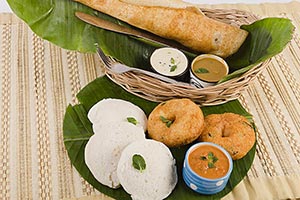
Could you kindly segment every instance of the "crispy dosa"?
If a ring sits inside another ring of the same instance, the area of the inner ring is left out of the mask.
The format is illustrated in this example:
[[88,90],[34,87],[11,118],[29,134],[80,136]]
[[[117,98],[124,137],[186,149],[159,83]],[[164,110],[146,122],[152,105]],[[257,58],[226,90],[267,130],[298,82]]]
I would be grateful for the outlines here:
[[236,52],[242,44],[247,36],[247,32],[237,27],[214,20],[203,15],[198,8],[193,7],[179,8],[173,8],[158,6],[145,6],[127,3],[117,0],[75,0],[77,1],[99,11],[109,15],[137,27],[153,33],[162,37],[174,40],[191,49],[198,52],[215,54],[224,58]]
[[[137,0],[118,0],[125,3],[126,3],[138,5],[143,6],[158,6],[162,7],[177,8],[182,8],[191,7],[191,6],[195,7],[195,4],[189,3],[190,2],[185,2],[181,0]],[[198,10],[202,13],[200,9]]]

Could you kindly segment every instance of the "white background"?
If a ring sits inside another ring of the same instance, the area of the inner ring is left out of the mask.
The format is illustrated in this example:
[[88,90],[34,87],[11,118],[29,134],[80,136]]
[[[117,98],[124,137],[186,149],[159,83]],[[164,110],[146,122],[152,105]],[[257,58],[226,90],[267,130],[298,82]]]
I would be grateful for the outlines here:
[[11,10],[6,1],[7,0],[0,0],[0,12],[11,12]]
[[[283,2],[289,2],[292,0],[185,0],[185,1],[193,3],[204,4],[210,4],[227,3],[243,3],[254,4],[268,2],[278,3]],[[12,12],[6,1],[7,0],[0,0],[0,12]],[[298,1],[300,0],[296,0]],[[42,4],[42,1],[41,2]]]

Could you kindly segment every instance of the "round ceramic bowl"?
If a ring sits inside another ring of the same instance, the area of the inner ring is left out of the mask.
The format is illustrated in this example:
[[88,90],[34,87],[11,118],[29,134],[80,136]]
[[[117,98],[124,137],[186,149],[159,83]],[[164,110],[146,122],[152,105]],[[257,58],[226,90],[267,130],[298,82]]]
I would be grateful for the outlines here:
[[[225,187],[228,181],[232,171],[233,167],[233,162],[231,157],[229,153],[223,148],[213,143],[207,142],[202,142],[195,144],[189,148],[189,149],[186,153],[184,162],[183,167],[183,178],[187,186],[193,190],[199,193],[209,195],[217,193],[223,190]],[[191,167],[189,161],[189,157],[192,152],[198,148],[205,145],[214,147],[215,148],[219,150],[225,155],[228,160],[229,166],[227,171],[226,174],[219,178],[206,178],[196,173]]]
[[188,60],[184,53],[181,51],[177,49],[169,47],[163,47],[155,50],[152,54],[150,58],[150,63],[153,70],[157,73],[161,75],[169,77],[177,80],[181,80],[181,81],[185,80],[187,75],[188,75]]
[[192,61],[190,69],[190,84],[196,86],[194,87],[203,88],[216,85],[219,80],[227,75],[229,71],[229,68],[227,64],[224,59],[218,56],[210,54],[203,54],[198,56]]

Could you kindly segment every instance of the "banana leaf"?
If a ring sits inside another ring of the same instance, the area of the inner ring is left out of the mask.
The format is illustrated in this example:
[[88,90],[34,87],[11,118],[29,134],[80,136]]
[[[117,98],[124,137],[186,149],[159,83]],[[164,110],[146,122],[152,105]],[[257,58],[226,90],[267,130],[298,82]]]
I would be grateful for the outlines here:
[[[141,107],[148,116],[157,103],[152,102],[142,99],[127,92],[119,86],[113,83],[106,77],[102,77],[96,79],[90,83],[78,93],[77,97],[80,103],[76,105],[69,105],[66,111],[63,123],[63,131],[64,143],[71,161],[73,165],[84,179],[88,181],[94,187],[101,192],[113,198],[121,200],[131,199],[130,197],[122,188],[116,189],[112,189],[101,184],[94,178],[85,163],[84,158],[84,148],[89,139],[93,134],[92,125],[88,119],[87,114],[90,108],[96,103],[102,99],[107,98],[116,98],[129,101]],[[246,175],[252,164],[255,154],[256,147],[255,144],[245,157],[239,160],[234,161],[233,171],[227,185],[224,190],[214,195],[202,195],[195,192],[188,188],[183,181],[181,173],[185,152],[190,145],[178,148],[172,148],[171,151],[176,161],[177,170],[179,179],[177,185],[172,193],[167,199],[174,200],[182,200],[219,199],[231,191]],[[244,109],[238,101],[234,100],[225,104],[201,108],[205,116],[206,115],[216,113],[232,112],[243,115],[250,119],[252,117]]]
[[286,45],[292,38],[294,27],[289,19],[281,18],[266,18],[249,25],[243,25],[240,27],[250,33],[246,40],[240,48],[238,52],[226,59],[232,73],[230,74],[219,82],[223,82],[230,79],[241,76],[241,75],[249,70],[256,65],[272,57],[281,52]]
[[[122,25],[129,26],[129,25],[71,0],[44,0],[43,2],[36,0],[7,0],[14,13],[26,22],[37,35],[65,49],[76,50],[83,52],[95,52],[96,49],[94,44],[97,43],[109,54],[130,66],[148,69],[150,68],[149,58],[151,54],[159,45],[147,42],[143,40],[103,30],[82,22],[74,16],[75,11],[80,11],[106,19]],[[237,71],[220,81],[223,82],[232,78],[239,76],[250,69],[254,66],[264,61],[281,52],[288,42],[291,40],[294,27],[289,19],[277,18],[267,18],[256,22],[250,25],[243,25],[241,28],[248,31],[249,35],[243,45],[236,54],[227,59],[231,72]],[[191,61],[197,55],[187,52],[185,52]]]

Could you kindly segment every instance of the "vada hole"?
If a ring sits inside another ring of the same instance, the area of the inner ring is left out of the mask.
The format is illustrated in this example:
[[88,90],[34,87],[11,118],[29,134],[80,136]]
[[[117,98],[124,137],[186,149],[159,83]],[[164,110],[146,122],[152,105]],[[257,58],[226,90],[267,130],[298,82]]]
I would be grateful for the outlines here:
[[176,116],[172,116],[170,119],[170,122],[171,120],[173,124],[174,122],[175,124]]
[[230,136],[230,132],[226,130],[229,130],[227,129],[223,129],[222,132],[222,137],[229,137]]

